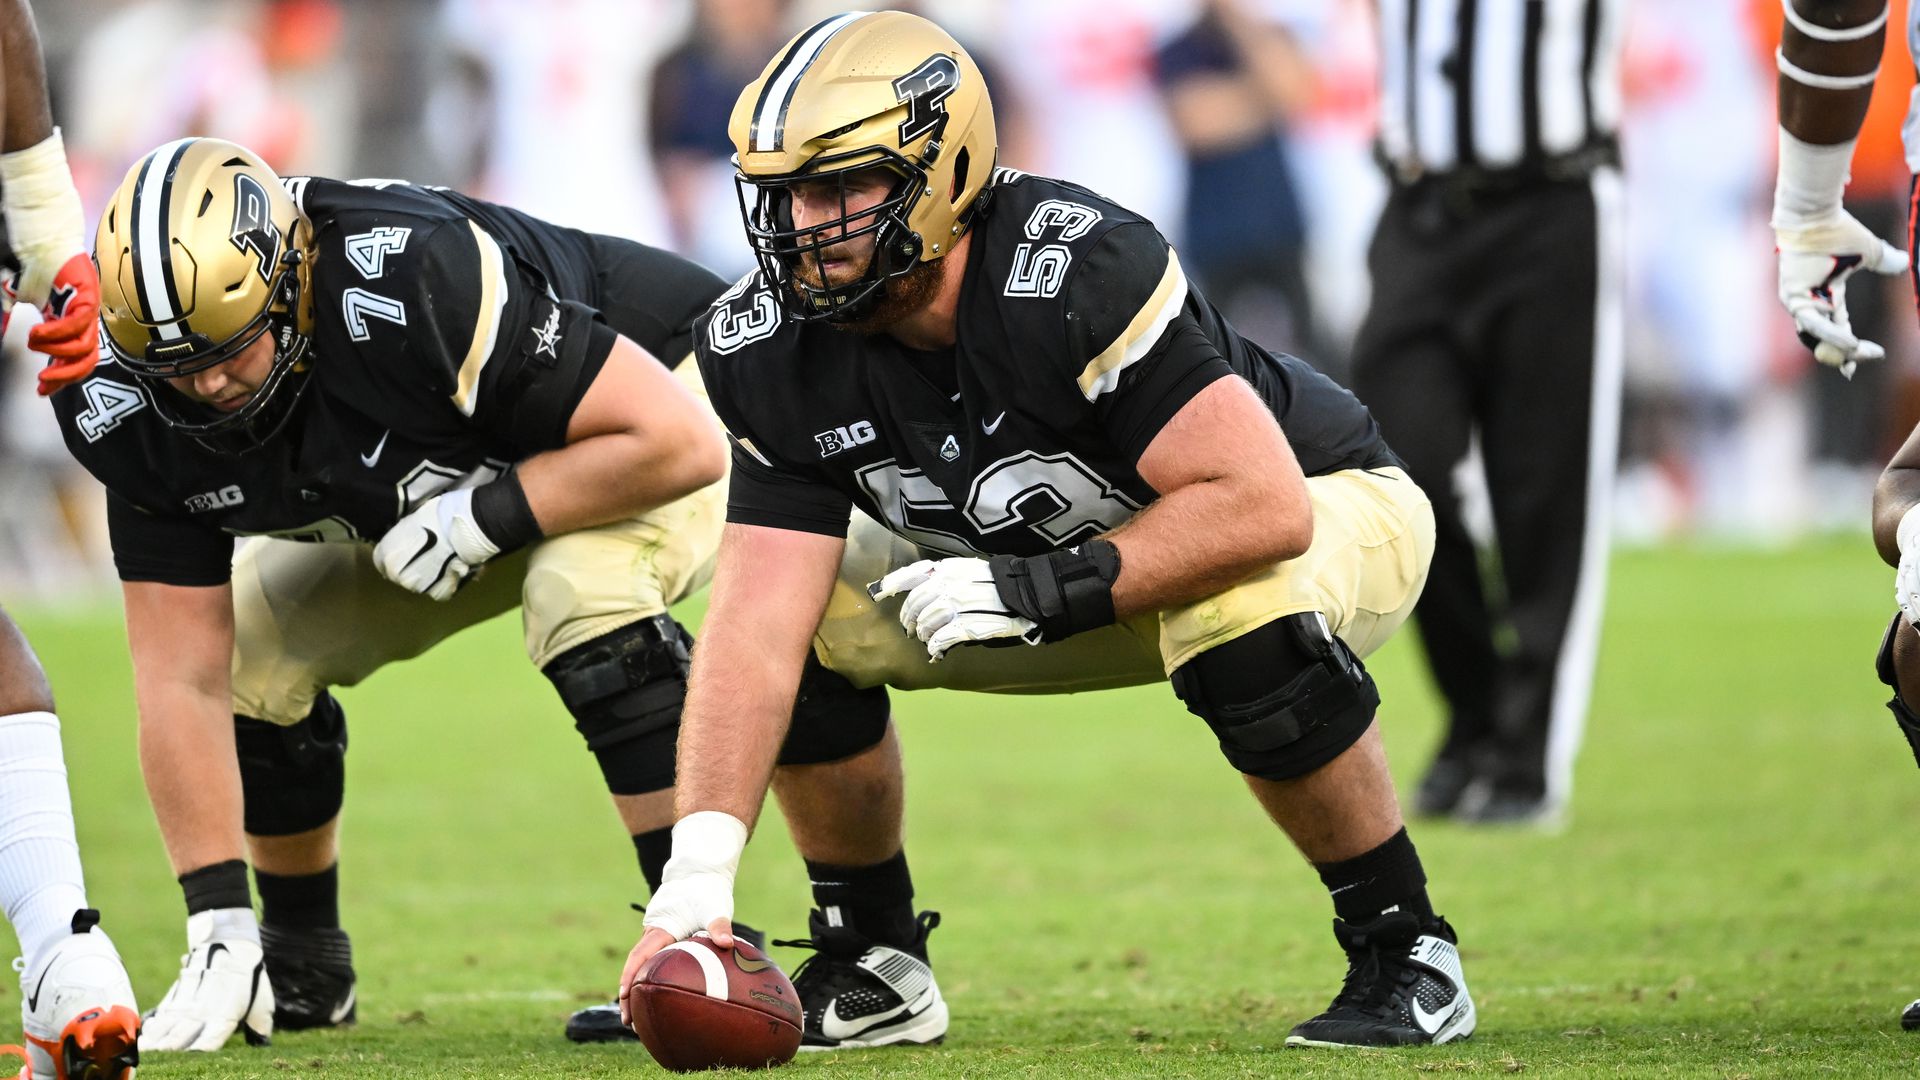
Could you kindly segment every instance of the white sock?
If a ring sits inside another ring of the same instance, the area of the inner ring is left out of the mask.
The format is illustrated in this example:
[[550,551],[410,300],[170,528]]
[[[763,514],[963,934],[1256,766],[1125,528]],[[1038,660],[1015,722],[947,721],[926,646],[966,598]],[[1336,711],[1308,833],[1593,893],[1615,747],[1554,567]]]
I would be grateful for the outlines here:
[[30,712],[0,717],[0,900],[31,971],[46,949],[70,934],[73,914],[87,904],[57,717],[51,712]]

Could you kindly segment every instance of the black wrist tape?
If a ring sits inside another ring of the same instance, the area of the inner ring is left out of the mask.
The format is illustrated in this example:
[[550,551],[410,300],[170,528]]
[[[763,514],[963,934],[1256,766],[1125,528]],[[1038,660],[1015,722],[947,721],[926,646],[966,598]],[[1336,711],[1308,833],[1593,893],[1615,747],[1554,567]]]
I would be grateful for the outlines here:
[[1120,572],[1120,554],[1115,544],[1096,538],[1073,548],[1031,557],[995,556],[989,560],[989,567],[1000,598],[1017,614],[1036,622],[1044,642],[1057,641],[1080,632],[1115,623],[1112,587]]
[[203,867],[179,876],[177,880],[183,889],[189,916],[208,910],[235,908],[251,908],[251,898],[247,876],[247,865],[241,860],[235,859]]
[[474,489],[471,505],[476,525],[504,554],[517,550],[543,538],[544,534],[530,507],[516,469],[512,469],[497,479]]

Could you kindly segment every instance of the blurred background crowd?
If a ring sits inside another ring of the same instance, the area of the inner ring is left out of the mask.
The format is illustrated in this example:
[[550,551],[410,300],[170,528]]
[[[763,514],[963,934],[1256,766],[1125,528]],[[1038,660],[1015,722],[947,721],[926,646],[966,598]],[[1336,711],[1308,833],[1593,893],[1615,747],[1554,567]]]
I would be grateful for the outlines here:
[[[726,122],[736,95],[791,33],[845,3],[787,0],[68,0],[36,6],[57,119],[90,216],[139,155],[181,134],[214,134],[254,147],[283,174],[402,178],[454,187],[561,222],[676,249],[733,278],[750,268],[731,180]],[[1623,69],[1629,241],[1626,417],[1615,521],[1622,541],[1778,544],[1812,531],[1865,530],[1872,478],[1920,413],[1920,338],[1909,280],[1856,278],[1850,303],[1857,331],[1888,346],[1889,361],[1846,380],[1812,364],[1772,296],[1773,54],[1781,18],[1778,0],[1631,0]],[[1001,164],[1079,182],[1154,219],[1179,249],[1188,272],[1243,331],[1339,375],[1369,292],[1364,251],[1386,188],[1371,153],[1377,48],[1371,0],[928,0],[897,4],[947,25],[982,61],[1002,124]],[[14,332],[7,337],[0,418],[0,596],[70,596],[110,581],[97,488],[69,462]],[[1903,233],[1910,192],[1898,140],[1913,70],[1893,33],[1848,196],[1858,217],[1890,238]],[[1904,26],[1906,0],[1893,0],[1891,26]]]

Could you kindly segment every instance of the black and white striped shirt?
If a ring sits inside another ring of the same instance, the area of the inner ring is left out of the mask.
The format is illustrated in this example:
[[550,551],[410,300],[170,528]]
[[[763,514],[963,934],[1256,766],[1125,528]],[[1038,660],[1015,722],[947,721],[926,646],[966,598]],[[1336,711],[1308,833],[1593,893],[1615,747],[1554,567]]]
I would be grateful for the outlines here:
[[1380,151],[1400,178],[1470,167],[1492,171],[1538,168],[1559,158],[1610,146],[1620,117],[1620,59],[1625,0],[1377,0],[1381,52]]

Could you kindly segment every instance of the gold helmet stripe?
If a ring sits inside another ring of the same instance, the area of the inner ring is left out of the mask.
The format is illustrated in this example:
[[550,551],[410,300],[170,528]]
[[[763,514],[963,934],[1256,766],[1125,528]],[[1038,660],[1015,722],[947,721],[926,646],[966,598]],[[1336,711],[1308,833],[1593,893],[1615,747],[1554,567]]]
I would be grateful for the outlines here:
[[509,294],[504,271],[507,260],[496,241],[476,223],[468,219],[478,253],[479,299],[475,329],[457,374],[453,402],[464,415],[472,416],[477,405],[481,372],[493,353],[499,335],[501,314]]
[[1182,311],[1189,293],[1189,286],[1176,254],[1169,248],[1167,266],[1160,281],[1152,294],[1119,336],[1088,364],[1078,378],[1079,387],[1088,401],[1095,401],[1104,394],[1116,389],[1125,370],[1149,354],[1165,333],[1168,326]]
[[134,223],[131,255],[141,305],[145,310],[145,321],[153,326],[153,332],[159,340],[173,340],[184,336],[180,299],[173,272],[170,245],[166,237],[167,214],[177,165],[193,139],[182,139],[160,146],[143,161],[133,195],[132,212]]
[[756,106],[750,134],[753,152],[777,151],[783,149],[785,119],[796,85],[833,36],[848,25],[873,13],[869,12],[847,12],[822,21],[800,37],[766,80]]

